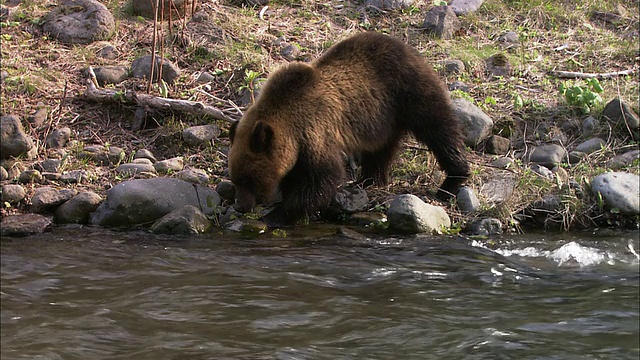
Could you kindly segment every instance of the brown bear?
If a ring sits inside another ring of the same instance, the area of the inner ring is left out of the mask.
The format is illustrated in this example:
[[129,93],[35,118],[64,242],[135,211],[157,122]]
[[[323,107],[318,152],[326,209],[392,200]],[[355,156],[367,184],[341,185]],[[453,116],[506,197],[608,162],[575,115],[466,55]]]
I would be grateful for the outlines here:
[[352,36],[336,44],[311,63],[294,62],[281,67],[269,76],[255,102],[230,130],[231,145],[228,156],[229,174],[236,187],[236,209],[249,212],[257,204],[272,204],[279,190],[283,198],[265,218],[266,223],[273,225],[292,224],[328,204],[345,177],[345,157],[358,156],[361,163],[361,179],[386,185],[390,168],[405,135],[411,134],[433,152],[447,177],[437,193],[446,199],[469,177],[469,167],[464,155],[464,145],[459,123],[455,118],[448,92],[444,84],[416,50],[399,40],[373,31]]

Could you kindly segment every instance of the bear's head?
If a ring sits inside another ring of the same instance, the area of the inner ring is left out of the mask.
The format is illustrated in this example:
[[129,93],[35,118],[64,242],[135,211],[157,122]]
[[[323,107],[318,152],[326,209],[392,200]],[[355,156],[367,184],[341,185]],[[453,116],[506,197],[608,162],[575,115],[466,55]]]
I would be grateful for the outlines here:
[[236,187],[236,203],[235,207],[238,211],[245,212],[251,211],[258,204],[270,205],[278,191],[280,182],[284,178],[294,165],[297,157],[297,147],[294,142],[289,139],[273,124],[262,121],[250,121],[251,111],[248,111],[241,121],[233,124],[230,130],[231,145],[228,155],[228,165],[230,178]]

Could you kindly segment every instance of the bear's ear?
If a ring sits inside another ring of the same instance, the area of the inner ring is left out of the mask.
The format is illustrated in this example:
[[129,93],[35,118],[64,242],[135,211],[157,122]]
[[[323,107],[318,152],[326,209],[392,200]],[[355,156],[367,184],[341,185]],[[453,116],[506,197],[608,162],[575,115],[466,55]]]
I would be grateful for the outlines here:
[[236,131],[239,121],[234,121],[229,129],[229,138],[232,144],[235,136]]
[[274,134],[273,128],[269,125],[263,122],[259,121],[254,127],[250,140],[250,148],[253,152],[260,153],[265,153],[268,155],[270,155],[272,149],[272,145]]

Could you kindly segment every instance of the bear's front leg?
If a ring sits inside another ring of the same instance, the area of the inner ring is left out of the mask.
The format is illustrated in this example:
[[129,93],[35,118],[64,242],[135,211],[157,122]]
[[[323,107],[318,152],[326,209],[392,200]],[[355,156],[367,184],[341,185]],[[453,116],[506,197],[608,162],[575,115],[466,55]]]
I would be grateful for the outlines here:
[[294,225],[303,218],[313,215],[318,210],[328,205],[345,176],[345,171],[340,157],[336,157],[335,162],[326,156],[322,161],[313,163],[300,160],[281,182],[280,187],[282,194],[282,201],[276,205],[273,211],[263,217],[263,219],[267,225],[275,227],[290,225]]

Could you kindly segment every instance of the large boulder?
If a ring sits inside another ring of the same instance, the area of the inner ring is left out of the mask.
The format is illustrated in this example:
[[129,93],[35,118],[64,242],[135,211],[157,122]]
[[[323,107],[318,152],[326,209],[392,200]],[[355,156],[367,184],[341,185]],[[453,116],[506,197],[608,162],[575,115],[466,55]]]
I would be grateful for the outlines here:
[[389,228],[405,233],[441,233],[452,225],[450,219],[442,207],[430,205],[424,202],[415,195],[407,194],[395,196],[387,212]]
[[47,14],[43,22],[43,30],[53,38],[60,42],[67,44],[88,44],[93,42],[110,38],[115,33],[115,21],[113,16],[109,10],[99,2],[95,0],[62,0],[57,7]]
[[10,157],[17,157],[21,155],[26,154],[28,158],[34,158],[36,149],[32,140],[29,136],[25,134],[23,127],[19,118],[16,115],[0,116],[0,159],[6,159]]
[[475,147],[490,136],[493,128],[493,120],[477,106],[465,99],[461,98],[458,98],[453,100],[454,107],[456,115],[460,123],[465,139],[464,139],[466,146]]
[[600,194],[608,208],[613,209],[618,209],[623,214],[635,215],[640,214],[640,176],[631,173],[621,172],[611,172],[598,175],[591,181],[592,191],[595,195]]
[[204,186],[192,184],[182,180],[171,178],[155,178],[151,179],[137,179],[124,182],[113,187],[107,193],[107,198],[92,215],[91,220],[92,224],[104,226],[126,226],[148,224],[153,222],[174,210],[179,209],[187,205],[195,206],[206,215],[212,215],[221,202],[220,196],[214,190]]
[[51,226],[52,222],[50,217],[46,217],[38,214],[19,214],[17,215],[11,215],[3,218],[0,224],[0,236],[3,237],[7,236],[20,237],[41,233],[47,230]]

